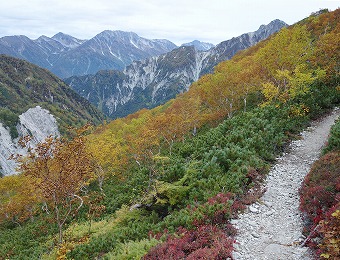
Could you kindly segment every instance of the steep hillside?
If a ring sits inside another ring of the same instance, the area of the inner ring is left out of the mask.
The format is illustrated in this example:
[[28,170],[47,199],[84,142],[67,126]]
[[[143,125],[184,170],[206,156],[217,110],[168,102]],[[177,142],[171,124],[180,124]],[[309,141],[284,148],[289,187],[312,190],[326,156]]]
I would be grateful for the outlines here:
[[[308,125],[310,119],[318,117],[331,108],[340,104],[339,78],[340,9],[330,13],[325,10],[283,30],[254,46],[217,65],[212,74],[205,75],[192,85],[189,90],[163,105],[150,110],[144,109],[124,118],[115,120],[96,129],[89,135],[66,143],[60,150],[44,149],[31,160],[22,162],[25,174],[0,179],[0,257],[15,259],[59,258],[78,259],[225,259],[232,258],[236,230],[230,222],[249,204],[257,200],[261,193],[259,185],[275,160],[290,140],[297,138],[301,130]],[[64,170],[64,166],[87,175],[83,178]],[[70,147],[83,147],[85,141],[87,150],[66,149]],[[79,164],[76,155],[81,157],[83,164]],[[52,141],[43,147],[51,148]]]
[[107,30],[100,33],[91,39],[87,40],[81,40],[62,33],[58,33],[51,38],[42,36],[35,40],[32,40],[25,36],[8,36],[0,38],[0,54],[4,54],[19,58],[26,60],[51,71],[59,77],[64,78],[76,75],[93,74],[104,69],[116,69],[121,70],[126,66],[132,63],[132,61],[144,59],[165,53],[177,47],[176,45],[169,41],[159,39],[151,40],[143,38],[132,32],[114,31]]
[[[340,54],[333,51],[339,44],[340,9],[334,12],[314,15],[303,21],[279,32],[268,40],[257,45],[216,66],[214,73],[204,76],[191,86],[190,90],[164,105],[151,110],[142,110],[125,118],[113,121],[89,137],[91,149],[107,174],[107,181],[103,186],[107,196],[115,199],[103,199],[107,212],[115,212],[114,216],[98,222],[93,235],[88,242],[83,242],[67,254],[71,258],[90,256],[94,258],[106,251],[108,258],[115,259],[142,256],[146,259],[179,259],[187,257],[195,260],[207,255],[214,259],[231,257],[235,231],[228,221],[243,208],[242,204],[254,202],[262,192],[256,188],[248,193],[249,188],[254,187],[268,171],[270,165],[281,152],[287,141],[294,137],[307,125],[310,118],[320,116],[324,111],[340,103],[337,68]],[[86,236],[82,227],[74,238]],[[158,243],[152,250],[148,249]]]
[[135,61],[124,69],[123,73],[119,72],[100,72],[94,75],[88,75],[79,77],[75,76],[65,80],[69,85],[81,95],[89,100],[105,114],[112,118],[121,117],[134,112],[142,108],[151,108],[163,103],[181,93],[187,91],[191,83],[198,80],[201,76],[212,71],[212,70],[219,62],[229,59],[239,51],[248,48],[288,25],[279,20],[275,20],[267,25],[263,25],[255,32],[245,34],[223,42],[212,48],[206,51],[200,51],[193,46],[183,46],[160,56],[140,61]]
[[15,127],[13,128],[18,120],[18,116],[29,109],[38,105],[50,111],[56,118],[61,132],[65,134],[67,126],[79,126],[88,121],[98,125],[103,119],[103,115],[85,99],[81,97],[77,94],[63,82],[55,76],[46,70],[38,67],[37,66],[22,60],[3,55],[0,55],[0,121],[13,130],[11,135],[16,136]]

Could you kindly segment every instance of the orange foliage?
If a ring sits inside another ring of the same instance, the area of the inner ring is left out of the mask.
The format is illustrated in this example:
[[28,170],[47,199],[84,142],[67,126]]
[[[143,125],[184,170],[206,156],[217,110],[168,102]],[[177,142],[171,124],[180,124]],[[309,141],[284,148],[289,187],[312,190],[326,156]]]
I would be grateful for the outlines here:
[[19,224],[23,222],[29,218],[33,219],[33,217],[37,209],[37,203],[41,201],[41,195],[38,190],[35,189],[32,182],[32,179],[27,176],[21,175],[13,175],[0,178],[0,222],[8,220]]
[[36,148],[28,152],[27,157],[17,159],[20,163],[20,169],[25,176],[32,179],[32,186],[40,193],[45,204],[45,209],[48,213],[49,209],[54,212],[55,221],[59,230],[59,243],[61,243],[63,235],[62,230],[63,226],[68,218],[75,215],[83,204],[83,202],[81,190],[85,187],[92,176],[94,170],[94,166],[90,155],[86,152],[85,141],[83,134],[90,126],[84,126],[83,128],[76,130],[75,137],[71,140],[63,140],[59,138],[47,137],[45,142],[37,144]]

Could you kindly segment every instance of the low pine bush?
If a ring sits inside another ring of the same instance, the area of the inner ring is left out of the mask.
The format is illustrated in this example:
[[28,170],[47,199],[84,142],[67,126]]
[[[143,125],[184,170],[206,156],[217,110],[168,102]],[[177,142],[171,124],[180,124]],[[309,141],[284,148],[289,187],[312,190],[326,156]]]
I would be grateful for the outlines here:
[[336,122],[332,127],[330,132],[330,136],[329,138],[327,147],[325,148],[323,152],[325,153],[331,151],[340,151],[340,119],[336,121]]

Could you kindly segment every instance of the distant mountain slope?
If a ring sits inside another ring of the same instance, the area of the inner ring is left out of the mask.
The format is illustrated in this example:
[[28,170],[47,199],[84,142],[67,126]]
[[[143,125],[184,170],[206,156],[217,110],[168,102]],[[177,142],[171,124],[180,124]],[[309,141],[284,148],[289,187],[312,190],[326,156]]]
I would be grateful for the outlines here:
[[87,41],[85,40],[81,40],[69,35],[65,34],[61,32],[58,33],[52,37],[52,39],[58,42],[64,46],[71,49],[75,48],[79,46],[83,43]]
[[23,59],[50,70],[58,76],[63,78],[77,75],[92,74],[104,69],[116,69],[121,70],[135,60],[140,60],[165,53],[177,47],[175,44],[167,40],[150,40],[143,38],[132,32],[112,31],[107,30],[100,33],[89,40],[81,40],[66,34],[58,33],[51,38],[42,36],[35,40],[31,40],[25,36],[8,36],[0,38],[0,53]]
[[230,59],[237,51],[245,49],[268,37],[268,36],[288,25],[280,20],[275,20],[267,25],[261,25],[259,29],[255,32],[247,33],[223,42],[207,51],[199,51],[193,46],[183,46],[165,54],[147,59],[142,61],[135,61],[131,65],[127,66],[123,72],[113,71],[101,71],[94,75],[76,76],[66,79],[65,82],[81,95],[89,100],[106,114],[112,118],[121,117],[136,111],[142,108],[151,108],[163,103],[174,97],[179,93],[187,91],[191,83],[199,79],[199,77],[212,71],[215,66],[222,61]]
[[199,51],[206,51],[210,49],[215,46],[214,44],[210,43],[203,42],[196,40],[193,41],[188,43],[181,44],[183,45],[180,46],[193,46]]
[[91,105],[89,101],[81,97],[62,81],[47,70],[38,67],[26,61],[4,55],[0,55],[0,122],[1,122],[12,129],[12,134],[15,138],[15,125],[18,120],[18,116],[29,109],[38,105],[50,111],[50,113],[56,117],[59,126],[59,130],[64,134],[66,131],[66,127],[70,125],[78,126],[88,121],[97,124],[103,120],[103,116],[101,112]]

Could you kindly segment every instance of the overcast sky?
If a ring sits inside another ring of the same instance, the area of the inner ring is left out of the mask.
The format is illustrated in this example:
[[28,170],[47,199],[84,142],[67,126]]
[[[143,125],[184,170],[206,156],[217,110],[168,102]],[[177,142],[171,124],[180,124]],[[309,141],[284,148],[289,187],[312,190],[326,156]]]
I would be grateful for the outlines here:
[[0,15],[0,37],[12,35],[25,35],[32,39],[37,39],[41,34],[51,37],[59,31],[81,39],[89,39],[104,30],[119,30],[136,32],[140,36],[151,39],[169,39],[178,45],[195,39],[216,44],[246,32],[256,31],[261,24],[266,24],[275,19],[281,19],[287,23],[292,24],[323,8],[334,10],[340,6],[340,0],[198,0],[5,0],[1,2]]

